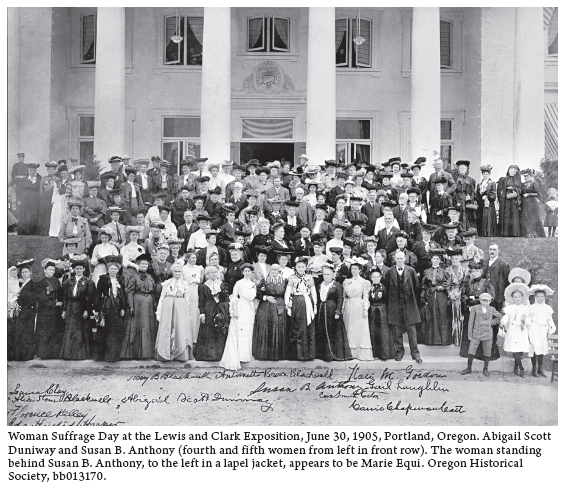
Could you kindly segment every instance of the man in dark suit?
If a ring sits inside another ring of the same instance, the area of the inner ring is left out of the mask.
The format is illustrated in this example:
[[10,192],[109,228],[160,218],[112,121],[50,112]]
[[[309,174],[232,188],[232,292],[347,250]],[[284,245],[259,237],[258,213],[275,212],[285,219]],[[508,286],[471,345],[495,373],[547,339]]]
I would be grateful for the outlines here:
[[273,187],[267,189],[266,194],[266,199],[273,199],[273,198],[277,199],[288,200],[290,197],[290,191],[282,186],[282,182],[281,178],[277,176],[273,180]]
[[399,202],[398,206],[395,206],[392,210],[394,217],[398,222],[401,230],[406,230],[408,223],[408,213],[409,209],[408,202],[408,196],[406,193],[402,193],[398,196]]
[[396,247],[396,233],[401,231],[393,225],[394,216],[390,213],[384,216],[385,226],[386,227],[378,231],[377,238],[377,249],[384,249],[388,256]]
[[184,224],[179,227],[177,231],[178,238],[183,240],[183,244],[181,246],[180,253],[183,254],[186,252],[188,243],[191,236],[194,232],[200,229],[199,225],[193,221],[193,214],[191,210],[185,211],[183,216],[184,220]]
[[337,181],[335,186],[328,192],[327,202],[331,207],[336,208],[336,199],[338,195],[345,193],[345,189],[344,185],[345,181],[349,176],[344,172],[338,172],[336,176]]
[[430,198],[436,194],[436,189],[435,182],[444,177],[447,183],[444,187],[444,191],[452,197],[456,189],[456,184],[453,177],[450,173],[443,170],[443,161],[439,159],[433,162],[433,164],[435,171],[430,176],[428,184],[428,190],[430,194]]
[[415,254],[407,248],[408,238],[408,234],[404,231],[400,231],[396,233],[396,249],[391,252],[388,256],[386,261],[386,265],[390,267],[394,266],[396,258],[396,252],[401,251],[405,254],[405,265],[409,266],[417,270],[418,260]]
[[499,246],[493,243],[489,245],[489,259],[488,263],[485,263],[484,277],[493,284],[495,291],[495,296],[492,305],[500,312],[502,309],[504,301],[504,292],[509,283],[508,277],[510,272],[510,267],[508,263],[499,258]]
[[140,186],[142,198],[144,203],[147,202],[153,203],[151,194],[154,186],[153,179],[147,170],[147,163],[142,162],[139,166],[139,171],[135,177],[134,182]]
[[376,187],[372,186],[368,191],[368,202],[364,204],[361,208],[361,212],[366,215],[368,219],[365,230],[365,235],[373,235],[375,226],[376,220],[383,215],[383,210],[381,204],[376,202],[376,198],[377,192]]
[[181,195],[173,201],[172,206],[172,215],[171,219],[177,228],[183,225],[184,221],[184,215],[185,211],[190,210],[194,208],[194,204],[192,200],[189,196],[190,191],[188,186],[183,186],[180,191]]
[[418,363],[422,362],[418,349],[416,328],[416,324],[421,322],[417,302],[420,287],[416,272],[412,267],[405,265],[405,254],[399,250],[395,255],[395,265],[385,273],[383,284],[388,292],[387,303],[388,322],[393,330],[393,340],[395,351],[395,360],[400,361],[404,354],[403,333],[407,331],[412,358]]

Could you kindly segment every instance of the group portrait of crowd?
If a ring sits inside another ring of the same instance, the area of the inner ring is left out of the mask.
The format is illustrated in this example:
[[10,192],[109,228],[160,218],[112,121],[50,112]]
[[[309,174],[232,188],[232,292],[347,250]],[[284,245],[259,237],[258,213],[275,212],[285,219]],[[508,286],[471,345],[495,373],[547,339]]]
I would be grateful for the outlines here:
[[[456,161],[457,174],[448,172],[439,158],[429,179],[419,175],[427,159],[406,163],[397,157],[375,166],[363,161],[344,164],[333,160],[312,163],[305,154],[294,167],[289,161],[208,163],[206,158],[186,157],[177,167],[157,156],[132,162],[116,155],[108,159],[111,168],[92,180],[84,179],[86,166],[68,167],[65,161],[46,163],[47,176],[38,175],[38,164],[26,163],[22,152],[11,173],[16,205],[9,211],[9,228],[21,235],[55,236],[62,244],[61,257],[42,259],[43,278],[31,280],[32,257],[8,268],[8,360],[55,359],[112,361],[153,358],[159,361],[214,361],[231,371],[252,360],[401,360],[404,355],[403,333],[407,333],[412,360],[422,363],[418,345],[460,346],[460,355],[469,361],[462,374],[470,374],[474,357],[484,360],[483,374],[489,377],[488,362],[501,357],[496,338],[504,335],[503,349],[515,358],[515,375],[524,377],[523,357],[531,357],[532,376],[544,376],[542,357],[548,353],[547,336],[555,331],[552,308],[545,301],[553,292],[546,284],[532,284],[528,270],[510,266],[501,256],[495,237],[542,237],[555,235],[557,224],[557,190],[543,196],[531,170],[511,165],[497,183],[490,178],[492,166],[481,166],[482,181],[478,182],[469,176],[470,161]],[[477,237],[490,237],[488,256],[474,243]],[[540,214],[540,202],[545,206],[544,222]]]

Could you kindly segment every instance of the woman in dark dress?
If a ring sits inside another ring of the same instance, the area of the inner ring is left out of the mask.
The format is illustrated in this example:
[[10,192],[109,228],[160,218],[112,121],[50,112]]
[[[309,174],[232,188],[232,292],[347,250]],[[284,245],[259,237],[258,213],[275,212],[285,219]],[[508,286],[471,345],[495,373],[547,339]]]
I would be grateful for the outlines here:
[[522,218],[521,222],[523,227],[522,236],[529,238],[545,237],[545,231],[540,216],[540,211],[539,200],[541,200],[541,193],[538,183],[533,180],[535,170],[531,169],[526,169],[521,172],[524,176],[525,181],[522,185]]
[[42,264],[44,271],[44,277],[35,284],[37,305],[38,303],[37,318],[35,335],[36,341],[36,352],[39,357],[43,359],[53,359],[59,357],[64,326],[61,317],[62,295],[62,289],[59,280],[55,277],[56,267],[56,261],[49,259],[43,259]]
[[520,214],[521,202],[521,180],[519,167],[515,165],[511,165],[508,169],[506,176],[500,178],[497,187],[497,194],[499,202],[499,236],[506,237],[516,237],[521,236]]
[[375,267],[370,272],[370,276],[371,288],[369,294],[369,325],[373,352],[373,356],[384,361],[395,357],[395,352],[392,332],[388,325],[386,306],[386,288],[381,282],[382,274],[380,270]]
[[263,218],[258,221],[258,225],[260,233],[255,236],[252,241],[250,245],[251,254],[255,255],[256,253],[255,247],[259,246],[268,247],[272,247],[273,235],[269,233],[270,227],[270,223],[268,219]]
[[24,179],[19,179],[23,182],[17,184],[16,190],[17,194],[19,216],[18,235],[39,235],[40,231],[39,217],[40,209],[40,198],[41,178],[37,173],[37,169],[40,165],[36,163],[27,163],[29,177]]
[[313,277],[306,273],[306,267],[309,257],[299,257],[295,259],[295,274],[289,278],[285,294],[285,304],[290,317],[289,322],[290,351],[289,358],[299,360],[313,360],[316,354],[315,335],[315,321],[317,297]]
[[474,179],[468,175],[469,171],[470,162],[466,160],[460,160],[455,163],[459,171],[459,175],[456,182],[456,189],[454,193],[454,200],[453,205],[456,202],[460,204],[461,212],[460,221],[463,225],[464,230],[476,227],[475,209],[467,208],[467,204],[472,204],[475,200],[475,191],[476,183]]
[[330,361],[334,360],[339,361],[351,360],[352,358],[346,331],[342,316],[343,298],[343,286],[335,280],[335,273],[333,264],[327,263],[322,266],[323,281],[320,285],[319,294],[319,313],[317,317],[316,336],[316,358],[326,361]]
[[[468,352],[470,341],[468,337],[468,325],[471,307],[480,304],[479,296],[483,293],[489,293],[493,298],[495,294],[494,286],[485,278],[483,272],[484,264],[482,260],[478,262],[473,260],[469,262],[469,279],[463,288],[461,300],[464,316],[462,337],[460,351],[460,357],[468,358]],[[495,360],[500,357],[498,346],[496,342],[498,326],[493,327],[493,344],[490,359]],[[478,347],[475,358],[482,360],[484,359],[482,343]],[[496,335],[494,331],[496,328]]]
[[257,298],[259,302],[255,317],[255,323],[253,333],[252,353],[254,358],[260,360],[279,360],[286,359],[288,346],[287,337],[287,318],[284,298],[287,282],[282,275],[281,268],[278,264],[273,264],[267,278],[262,280],[257,289]]
[[205,270],[205,276],[206,280],[199,288],[198,297],[199,295],[198,305],[200,313],[200,320],[201,324],[199,329],[194,358],[199,361],[220,361],[222,357],[225,346],[230,321],[229,308],[229,286],[218,278],[219,272],[217,266],[208,266]]
[[93,356],[93,360],[110,362],[119,361],[125,332],[125,315],[127,308],[126,288],[123,276],[118,277],[118,273],[122,263],[122,256],[106,256],[101,259],[106,265],[109,273],[100,276],[97,288],[97,297],[95,307],[95,314],[98,318]]
[[13,332],[8,332],[9,344],[8,360],[23,361],[32,360],[34,356],[34,333],[37,308],[36,295],[33,281],[31,279],[31,268],[34,262],[34,258],[17,264],[21,278],[21,283],[20,290],[17,302],[18,302],[20,309],[19,313],[12,324]]
[[445,254],[445,249],[433,249],[431,252],[432,267],[424,272],[422,279],[422,293],[421,291],[422,302],[426,304],[428,308],[428,312],[425,339],[425,345],[450,345],[452,341],[450,320],[448,312],[448,297],[447,293],[450,283],[450,277],[446,269],[440,266],[442,258]]
[[478,234],[482,237],[492,237],[497,235],[497,220],[495,203],[497,198],[496,184],[490,177],[492,169],[491,165],[480,166],[482,176],[482,180],[477,186],[477,192],[476,190],[478,208],[477,213]]
[[294,252],[294,246],[288,242],[285,238],[285,225],[283,221],[279,221],[272,225],[271,230],[273,234],[273,239],[271,243],[271,250],[268,256],[267,263],[270,264],[276,264],[277,260],[277,255],[278,251],[290,252]]
[[83,275],[88,263],[86,258],[80,258],[70,261],[76,276],[71,276],[63,285],[63,294],[62,317],[65,321],[65,330],[61,347],[59,357],[68,360],[81,360],[90,359],[93,340],[91,327],[89,323],[89,317],[92,312],[95,299],[96,289],[94,282]]
[[156,282],[147,270],[151,261],[151,254],[146,253],[135,258],[139,270],[127,276],[125,284],[127,297],[128,309],[126,316],[126,331],[122,345],[121,358],[126,359],[153,359],[158,326],[155,313],[156,294]]

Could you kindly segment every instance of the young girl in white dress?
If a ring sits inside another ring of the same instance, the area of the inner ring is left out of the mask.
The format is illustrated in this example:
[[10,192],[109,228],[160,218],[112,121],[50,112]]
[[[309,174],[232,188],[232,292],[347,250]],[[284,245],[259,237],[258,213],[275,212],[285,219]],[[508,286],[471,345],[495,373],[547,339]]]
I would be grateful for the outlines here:
[[254,302],[257,292],[257,288],[255,284],[251,279],[254,268],[252,264],[242,264],[241,269],[244,277],[235,284],[232,295],[230,299],[230,311],[231,319],[225,347],[219,366],[229,370],[237,370],[241,369],[240,362],[248,362],[252,360],[252,348],[253,330],[255,319],[255,307]]
[[552,295],[553,291],[548,286],[538,284],[532,286],[529,291],[529,295],[534,295],[536,301],[530,307],[531,319],[531,323],[528,329],[530,346],[529,351],[532,362],[532,376],[537,377],[539,376],[546,377],[543,368],[544,355],[548,355],[548,335],[555,333],[556,329],[552,316],[553,310],[550,306],[545,303],[546,295]]
[[522,363],[523,353],[529,352],[530,346],[528,331],[531,324],[530,307],[527,301],[528,295],[528,287],[522,283],[512,283],[505,289],[505,299],[508,305],[503,308],[504,315],[500,324],[504,331],[505,338],[503,347],[506,352],[511,352],[515,361],[514,374],[524,378],[524,369]]

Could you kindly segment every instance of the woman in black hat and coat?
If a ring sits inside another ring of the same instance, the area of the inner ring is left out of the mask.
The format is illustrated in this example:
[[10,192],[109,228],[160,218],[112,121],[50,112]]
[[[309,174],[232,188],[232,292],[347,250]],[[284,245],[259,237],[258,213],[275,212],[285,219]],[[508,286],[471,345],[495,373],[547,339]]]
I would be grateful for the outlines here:
[[456,183],[456,188],[454,192],[454,201],[460,204],[461,210],[460,222],[463,224],[463,230],[476,227],[475,210],[467,207],[467,203],[472,206],[475,200],[475,188],[476,184],[475,180],[468,175],[470,162],[466,160],[460,160],[456,162],[459,173]]
[[499,222],[498,226],[499,232],[499,236],[506,237],[516,237],[521,236],[521,226],[520,222],[521,218],[522,191],[522,187],[520,175],[520,168],[516,165],[511,165],[508,169],[507,174],[499,179],[497,187],[497,192],[499,203]]
[[63,285],[62,312],[62,317],[65,321],[65,328],[59,358],[71,360],[81,360],[90,359],[93,339],[91,328],[89,324],[89,317],[93,310],[96,292],[96,288],[93,282],[83,275],[88,263],[86,258],[79,258],[71,261],[75,274],[68,279]]
[[522,236],[529,238],[536,237],[545,237],[545,231],[540,216],[540,208],[539,203],[541,199],[541,192],[538,183],[534,181],[535,170],[531,169],[526,169],[521,172],[524,177],[525,181],[522,185],[521,192],[522,190]]
[[496,183],[490,179],[492,169],[491,165],[480,166],[482,176],[482,180],[477,186],[477,192],[476,192],[478,208],[477,213],[478,234],[482,237],[492,237],[497,235],[497,218],[495,205],[497,197]]
[[54,359],[59,357],[64,326],[61,316],[62,296],[62,289],[58,278],[55,277],[56,269],[56,262],[51,259],[47,258],[42,261],[44,273],[44,277],[35,283],[36,299],[38,307],[37,312],[37,318],[35,335],[36,339],[36,352],[39,357],[43,359]]
[[100,276],[98,283],[96,300],[94,308],[97,319],[97,328],[93,356],[93,360],[112,362],[121,360],[121,350],[125,332],[125,315],[127,308],[126,288],[123,276],[117,277],[122,264],[122,257],[109,255],[100,259],[107,267],[108,273]]

